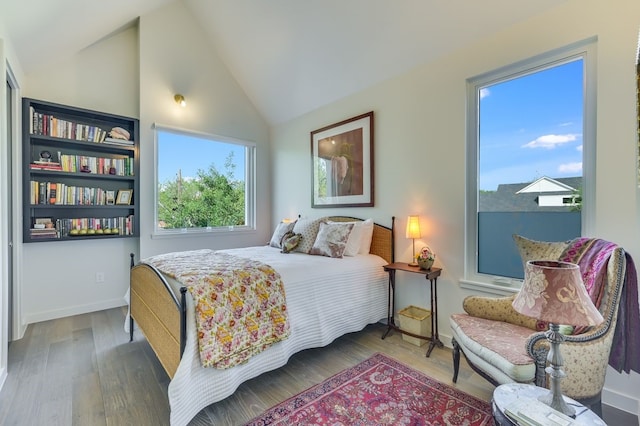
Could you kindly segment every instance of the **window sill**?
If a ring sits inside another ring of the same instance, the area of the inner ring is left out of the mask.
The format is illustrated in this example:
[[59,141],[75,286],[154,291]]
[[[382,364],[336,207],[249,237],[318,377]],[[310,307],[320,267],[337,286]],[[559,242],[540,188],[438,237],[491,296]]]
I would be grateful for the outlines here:
[[179,238],[210,237],[211,235],[222,236],[228,236],[241,234],[245,235],[254,233],[257,231],[253,228],[242,226],[244,227],[213,228],[209,229],[202,228],[194,229],[182,229],[170,230],[159,232],[155,232],[151,234],[151,239]]
[[507,285],[501,285],[463,279],[459,280],[460,286],[462,288],[469,290],[479,291],[484,293],[488,293],[501,296],[509,296],[520,291],[520,282],[516,281],[511,282]]

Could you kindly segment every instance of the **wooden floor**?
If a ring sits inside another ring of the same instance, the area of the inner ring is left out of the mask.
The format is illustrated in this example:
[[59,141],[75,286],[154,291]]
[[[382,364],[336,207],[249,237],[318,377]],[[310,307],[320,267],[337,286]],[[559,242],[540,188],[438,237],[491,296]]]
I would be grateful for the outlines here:
[[[169,416],[167,389],[169,380],[144,338],[137,331],[134,342],[130,343],[123,328],[125,311],[120,308],[29,325],[24,338],[11,344],[9,352],[9,376],[0,394],[0,425],[167,425]],[[383,340],[379,339],[385,326],[370,325],[361,332],[346,335],[324,348],[307,350],[293,356],[286,366],[245,383],[230,397],[203,410],[192,420],[191,425],[240,425],[281,401],[367,358],[376,352],[382,352],[444,383],[451,384],[451,353],[449,349],[435,349],[430,358],[425,358],[425,346],[420,348],[403,341],[397,332]],[[485,400],[490,401],[493,387],[470,370],[463,360],[456,388]],[[638,426],[637,417],[604,405],[604,420],[611,426]]]

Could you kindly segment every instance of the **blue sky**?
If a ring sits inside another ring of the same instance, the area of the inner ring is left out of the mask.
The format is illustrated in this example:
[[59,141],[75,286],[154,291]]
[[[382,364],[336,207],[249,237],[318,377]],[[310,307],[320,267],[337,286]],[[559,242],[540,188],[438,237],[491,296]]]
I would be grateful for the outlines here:
[[183,178],[190,178],[195,177],[198,169],[207,171],[212,163],[219,172],[226,175],[225,162],[230,152],[234,152],[234,161],[236,165],[233,176],[237,180],[243,180],[245,171],[244,158],[245,146],[224,142],[212,143],[212,140],[207,138],[164,131],[158,131],[158,145],[159,149],[158,164],[159,183],[163,183],[169,180],[174,180],[180,168]]
[[530,182],[542,176],[556,178],[582,176],[583,82],[583,60],[578,60],[523,77],[490,86],[481,91],[480,114],[479,187],[484,190],[495,190],[499,184]]

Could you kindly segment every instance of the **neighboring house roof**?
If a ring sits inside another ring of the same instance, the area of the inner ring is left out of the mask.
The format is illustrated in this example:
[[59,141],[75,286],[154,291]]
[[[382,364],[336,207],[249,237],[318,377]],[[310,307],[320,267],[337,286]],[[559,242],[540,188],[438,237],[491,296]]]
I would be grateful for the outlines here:
[[529,182],[512,184],[500,184],[495,192],[481,192],[479,195],[479,211],[507,212],[514,211],[559,211],[564,212],[568,211],[571,207],[558,205],[552,206],[540,206],[540,197],[553,197],[557,198],[571,195],[582,188],[582,177],[560,178],[556,178],[542,177],[533,182]]

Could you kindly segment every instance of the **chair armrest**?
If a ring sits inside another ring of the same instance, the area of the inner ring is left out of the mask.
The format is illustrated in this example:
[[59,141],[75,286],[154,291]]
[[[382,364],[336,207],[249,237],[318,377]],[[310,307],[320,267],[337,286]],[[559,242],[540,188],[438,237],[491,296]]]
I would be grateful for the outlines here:
[[470,296],[466,297],[463,302],[463,308],[470,316],[498,321],[506,322],[536,330],[536,320],[530,317],[521,314],[514,310],[511,304],[516,295],[497,298],[496,297]]
[[[603,389],[613,333],[602,334],[604,330],[597,328],[583,334],[565,336],[565,340],[560,346],[560,351],[563,361],[563,370],[567,375],[562,381],[562,390],[565,395],[575,399],[586,399],[596,395]],[[547,387],[545,369],[547,362],[547,357],[550,346],[544,332],[533,333],[527,340],[526,345],[528,354],[533,358],[536,364],[536,386]]]

